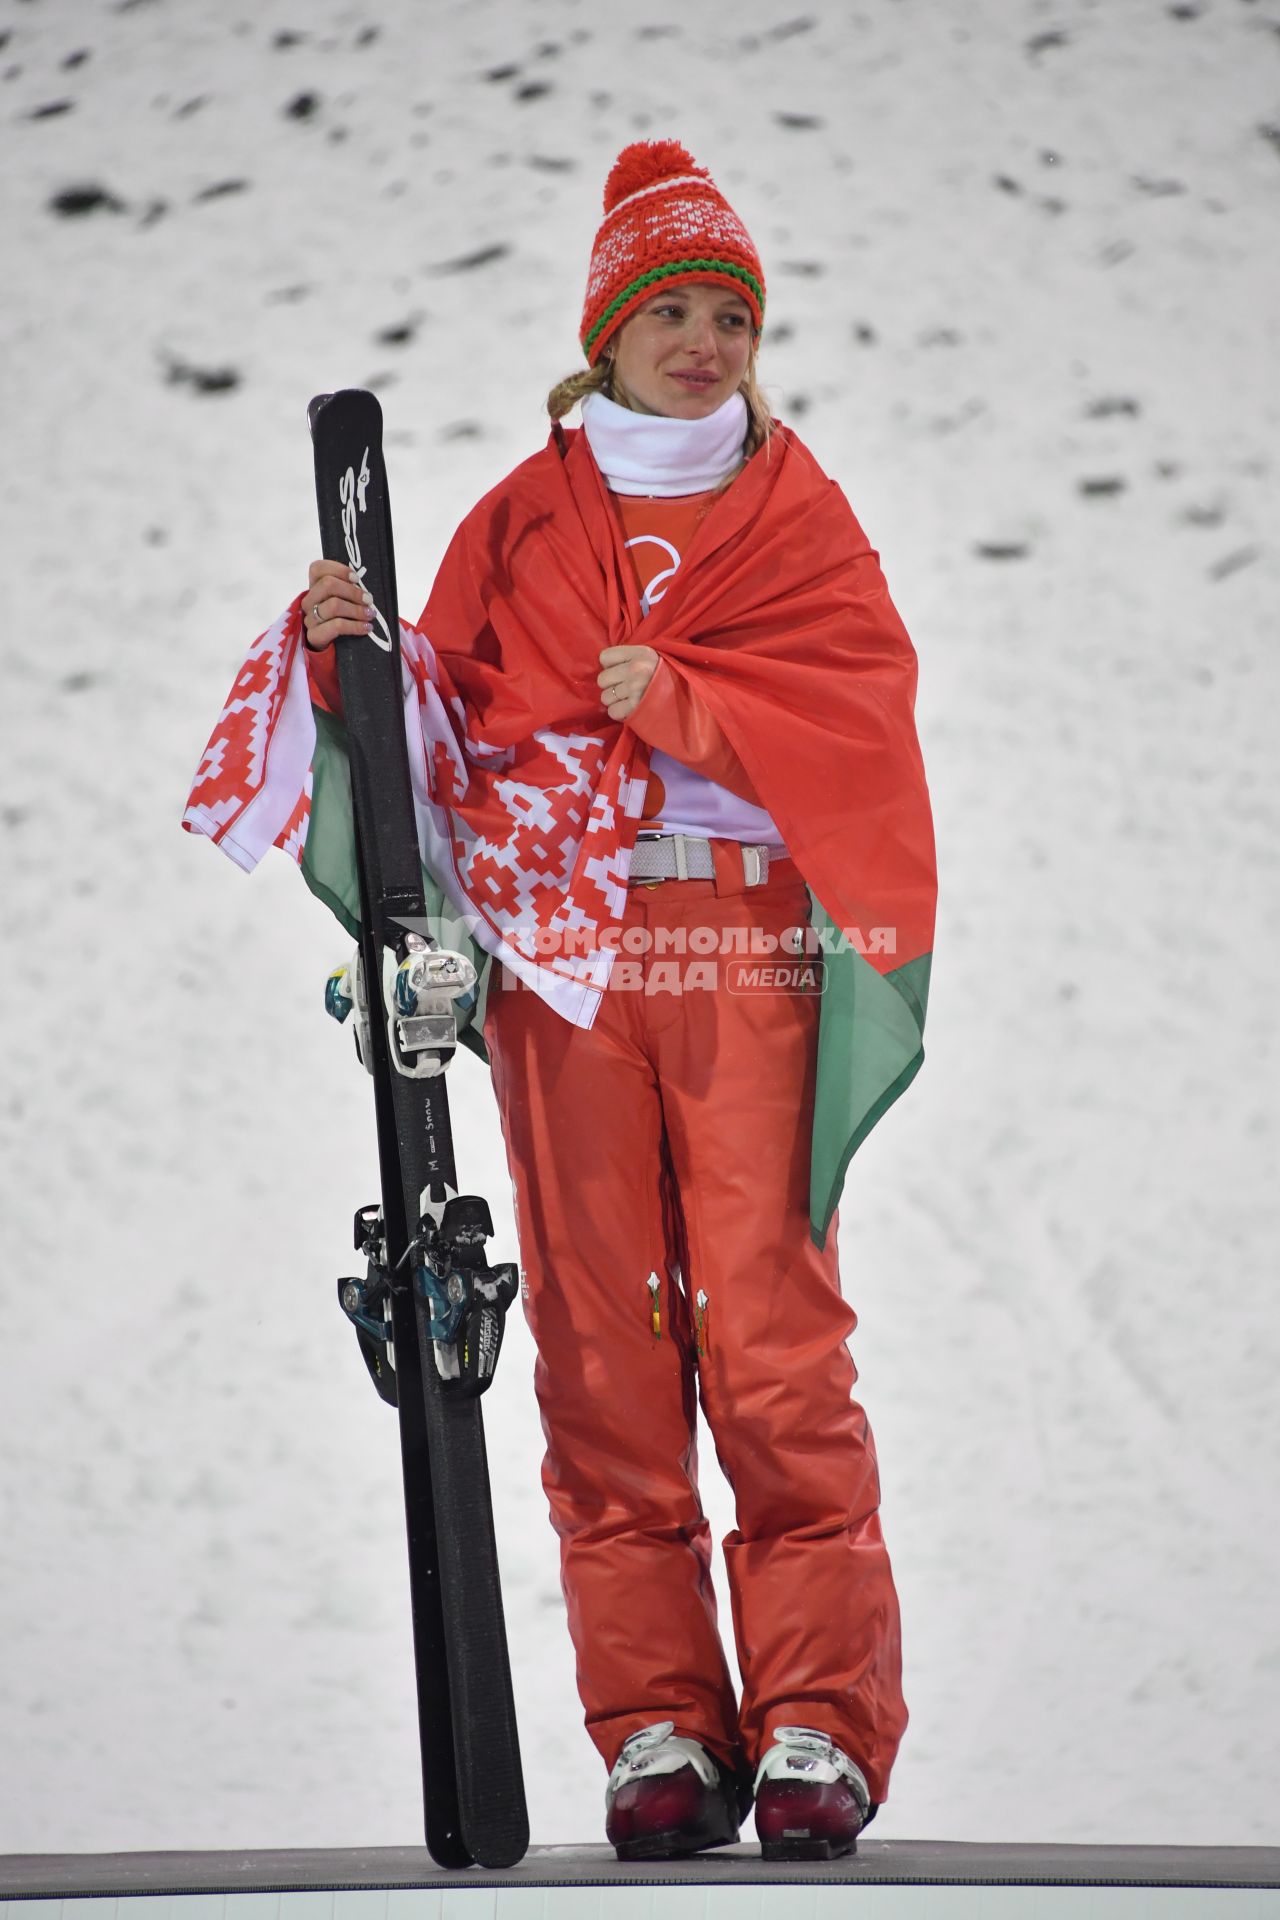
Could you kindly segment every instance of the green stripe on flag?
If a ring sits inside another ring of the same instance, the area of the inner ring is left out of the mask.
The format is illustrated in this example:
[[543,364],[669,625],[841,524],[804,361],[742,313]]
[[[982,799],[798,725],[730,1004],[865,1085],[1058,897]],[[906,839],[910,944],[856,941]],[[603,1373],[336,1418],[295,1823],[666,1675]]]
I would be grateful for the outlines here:
[[910,1084],[924,1061],[922,1038],[932,956],[928,953],[882,976],[863,955],[851,949],[838,951],[839,931],[811,891],[813,925],[830,944],[825,950],[826,981],[821,1003],[810,1181],[811,1240],[821,1249],[839,1200],[850,1159],[881,1117]]

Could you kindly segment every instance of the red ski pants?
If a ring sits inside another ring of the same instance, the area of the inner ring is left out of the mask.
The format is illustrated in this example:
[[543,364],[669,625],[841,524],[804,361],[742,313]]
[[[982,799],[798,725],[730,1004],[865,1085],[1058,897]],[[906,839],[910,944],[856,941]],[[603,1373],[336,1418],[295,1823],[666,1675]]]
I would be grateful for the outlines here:
[[[882,1802],[907,1715],[902,1696],[899,1607],[880,1526],[877,1460],[846,1340],[857,1318],[840,1294],[834,1219],[822,1253],[809,1238],[808,1187],[819,1002],[816,993],[729,990],[725,929],[759,927],[774,935],[808,922],[808,891],[793,861],[773,861],[765,884],[747,888],[737,844],[713,841],[716,878],[631,886],[619,961],[591,1029],[574,1028],[504,968],[494,966],[484,1024],[517,1210],[525,1308],[537,1349],[536,1388],[547,1445],[542,1477],[561,1548],[562,1581],[587,1727],[607,1765],[637,1728],[664,1718],[735,1766],[757,1763],[775,1725],[801,1724],[825,1731],[864,1768],[873,1801]],[[696,1393],[736,1500],[737,1527],[724,1542],[743,1695],[736,1703],[717,1628],[708,1528],[699,1500],[695,1451]],[[673,958],[682,975],[697,951],[626,954],[626,929],[716,929],[717,986],[671,991]]]

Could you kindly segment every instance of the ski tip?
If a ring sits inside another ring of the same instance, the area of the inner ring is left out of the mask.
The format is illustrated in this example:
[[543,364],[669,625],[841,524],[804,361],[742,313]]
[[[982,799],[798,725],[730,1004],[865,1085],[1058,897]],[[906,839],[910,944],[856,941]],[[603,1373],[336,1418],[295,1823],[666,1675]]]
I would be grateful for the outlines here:
[[313,397],[308,404],[307,412],[310,429],[314,435],[320,417],[331,404],[337,401],[358,401],[372,413],[380,428],[382,419],[381,406],[375,394],[370,390],[356,388],[339,390],[334,393],[322,393]]

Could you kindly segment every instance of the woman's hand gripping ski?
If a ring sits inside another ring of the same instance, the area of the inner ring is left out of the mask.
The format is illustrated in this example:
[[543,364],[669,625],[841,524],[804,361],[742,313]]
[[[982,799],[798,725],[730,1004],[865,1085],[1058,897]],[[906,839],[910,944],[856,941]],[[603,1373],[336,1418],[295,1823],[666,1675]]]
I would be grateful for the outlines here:
[[321,559],[311,563],[305,600],[306,639],[313,650],[324,650],[343,634],[363,635],[371,632],[373,600],[352,569],[340,562]]
[[616,721],[625,720],[638,705],[647,689],[661,658],[652,647],[640,645],[621,645],[604,648],[599,655],[601,670],[597,677],[603,703],[610,718]]

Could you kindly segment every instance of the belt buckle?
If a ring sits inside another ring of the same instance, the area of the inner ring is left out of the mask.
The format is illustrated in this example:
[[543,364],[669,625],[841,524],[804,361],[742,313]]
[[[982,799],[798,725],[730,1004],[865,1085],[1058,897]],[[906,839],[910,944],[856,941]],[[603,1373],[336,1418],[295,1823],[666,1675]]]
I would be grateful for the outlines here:
[[742,850],[745,884],[749,888],[763,884],[767,878],[768,864],[767,849],[761,845],[743,843]]

